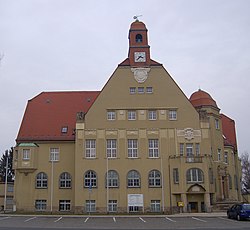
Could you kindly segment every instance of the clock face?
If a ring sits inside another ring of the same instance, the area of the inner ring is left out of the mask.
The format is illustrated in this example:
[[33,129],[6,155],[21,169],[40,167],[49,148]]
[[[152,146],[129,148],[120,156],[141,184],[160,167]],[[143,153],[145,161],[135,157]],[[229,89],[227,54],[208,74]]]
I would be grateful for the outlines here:
[[134,54],[134,58],[135,62],[145,62],[146,60],[146,56],[145,52],[135,52]]

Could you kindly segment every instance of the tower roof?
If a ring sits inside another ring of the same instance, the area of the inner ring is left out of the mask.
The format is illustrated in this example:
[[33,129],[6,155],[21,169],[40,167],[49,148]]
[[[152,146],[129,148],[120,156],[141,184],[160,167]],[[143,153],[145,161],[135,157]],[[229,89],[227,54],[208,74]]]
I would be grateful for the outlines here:
[[194,107],[207,106],[212,106],[216,108],[218,108],[218,107],[215,100],[210,96],[210,94],[200,89],[199,90],[195,92],[191,95],[189,101],[190,99],[190,101]]
[[142,22],[138,20],[134,21],[132,24],[131,22],[130,30],[147,30],[145,24]]

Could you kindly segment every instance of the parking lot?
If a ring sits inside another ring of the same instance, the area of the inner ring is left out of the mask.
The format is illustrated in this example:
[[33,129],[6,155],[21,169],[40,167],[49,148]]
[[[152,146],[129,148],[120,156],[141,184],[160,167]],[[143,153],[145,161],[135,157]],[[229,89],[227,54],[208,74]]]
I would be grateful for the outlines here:
[[134,216],[26,216],[4,215],[0,215],[0,229],[4,229],[27,228],[33,229],[42,228],[51,229],[49,228],[58,229],[127,229],[216,229],[250,229],[250,221],[239,221],[228,219],[224,216],[214,216],[212,217],[204,216],[199,217],[195,216]]

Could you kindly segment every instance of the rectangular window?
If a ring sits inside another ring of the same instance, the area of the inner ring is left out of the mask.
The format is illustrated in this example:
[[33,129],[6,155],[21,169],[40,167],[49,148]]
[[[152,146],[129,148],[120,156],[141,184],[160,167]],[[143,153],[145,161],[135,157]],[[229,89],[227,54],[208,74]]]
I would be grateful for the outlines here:
[[149,110],[148,113],[148,119],[151,120],[156,120],[157,118],[157,111],[155,110]]
[[180,147],[179,145],[180,149],[179,150],[180,152],[180,156],[184,156],[184,143],[180,143]]
[[224,162],[228,164],[228,152],[225,152],[224,155]]
[[221,149],[218,149],[218,161],[221,161]]
[[148,142],[148,147],[149,157],[152,158],[158,158],[159,156],[159,148],[158,139],[149,139]]
[[177,120],[177,111],[175,110],[169,110],[169,120]]
[[129,110],[128,113],[128,120],[136,120],[136,111],[134,110]]
[[50,148],[50,161],[59,161],[59,148]]
[[151,200],[151,206],[150,204],[151,208],[151,212],[160,212],[161,210],[160,204],[160,200]]
[[70,200],[59,200],[59,211],[70,211]]
[[96,140],[92,139],[87,139],[85,142],[85,157],[88,158],[95,158],[96,156]]
[[47,201],[45,200],[36,200],[35,203],[35,207],[36,211],[45,211],[47,207]]
[[213,184],[214,180],[213,172],[212,168],[209,168],[209,183],[212,184]]
[[186,146],[186,156],[189,157],[193,157],[193,144],[191,143],[187,143]]
[[220,128],[219,124],[219,120],[217,119],[215,119],[215,128],[218,129]]
[[153,87],[146,87],[146,93],[151,94],[149,93],[153,93]]
[[117,212],[117,200],[109,200],[108,205],[108,211],[111,212]]
[[29,160],[30,158],[30,151],[31,153],[30,149],[23,149],[23,160]]
[[196,156],[200,156],[200,145],[201,144],[197,143],[195,145],[195,154]]
[[115,120],[116,118],[116,112],[114,111],[108,111],[107,114],[107,120]]
[[140,94],[144,94],[144,87],[138,87],[138,93]]
[[179,175],[178,168],[173,168],[173,180],[175,184],[178,184],[179,182]]
[[130,87],[130,94],[136,94],[136,87]]
[[7,184],[7,192],[12,193],[14,192],[14,185],[12,184]]
[[95,212],[96,210],[96,204],[95,200],[86,200],[86,204],[85,209],[86,207],[86,212]]
[[68,127],[67,126],[63,126],[61,129],[61,133],[67,133],[68,131]]
[[137,158],[138,156],[138,140],[136,139],[128,139],[128,158]]
[[107,144],[106,148],[107,158],[116,158],[117,156],[117,140],[115,139],[108,139],[106,144]]

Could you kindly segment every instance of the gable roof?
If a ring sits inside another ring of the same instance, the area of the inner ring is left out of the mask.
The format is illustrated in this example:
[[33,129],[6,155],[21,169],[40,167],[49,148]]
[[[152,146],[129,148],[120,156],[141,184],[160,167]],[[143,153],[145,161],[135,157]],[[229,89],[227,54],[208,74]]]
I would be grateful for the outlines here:
[[[81,111],[86,113],[89,109],[99,94],[99,91],[70,91],[68,92],[43,92],[38,95],[30,100],[28,102],[19,131],[16,141],[17,143],[30,141],[49,140],[75,140],[74,132],[76,121],[76,114]],[[62,132],[62,127],[65,127],[64,132]]]
[[231,146],[235,148],[236,151],[237,149],[237,144],[236,137],[235,124],[234,120],[233,120],[225,115],[223,114],[219,114],[221,115],[222,127],[224,138],[224,142],[225,146]]

